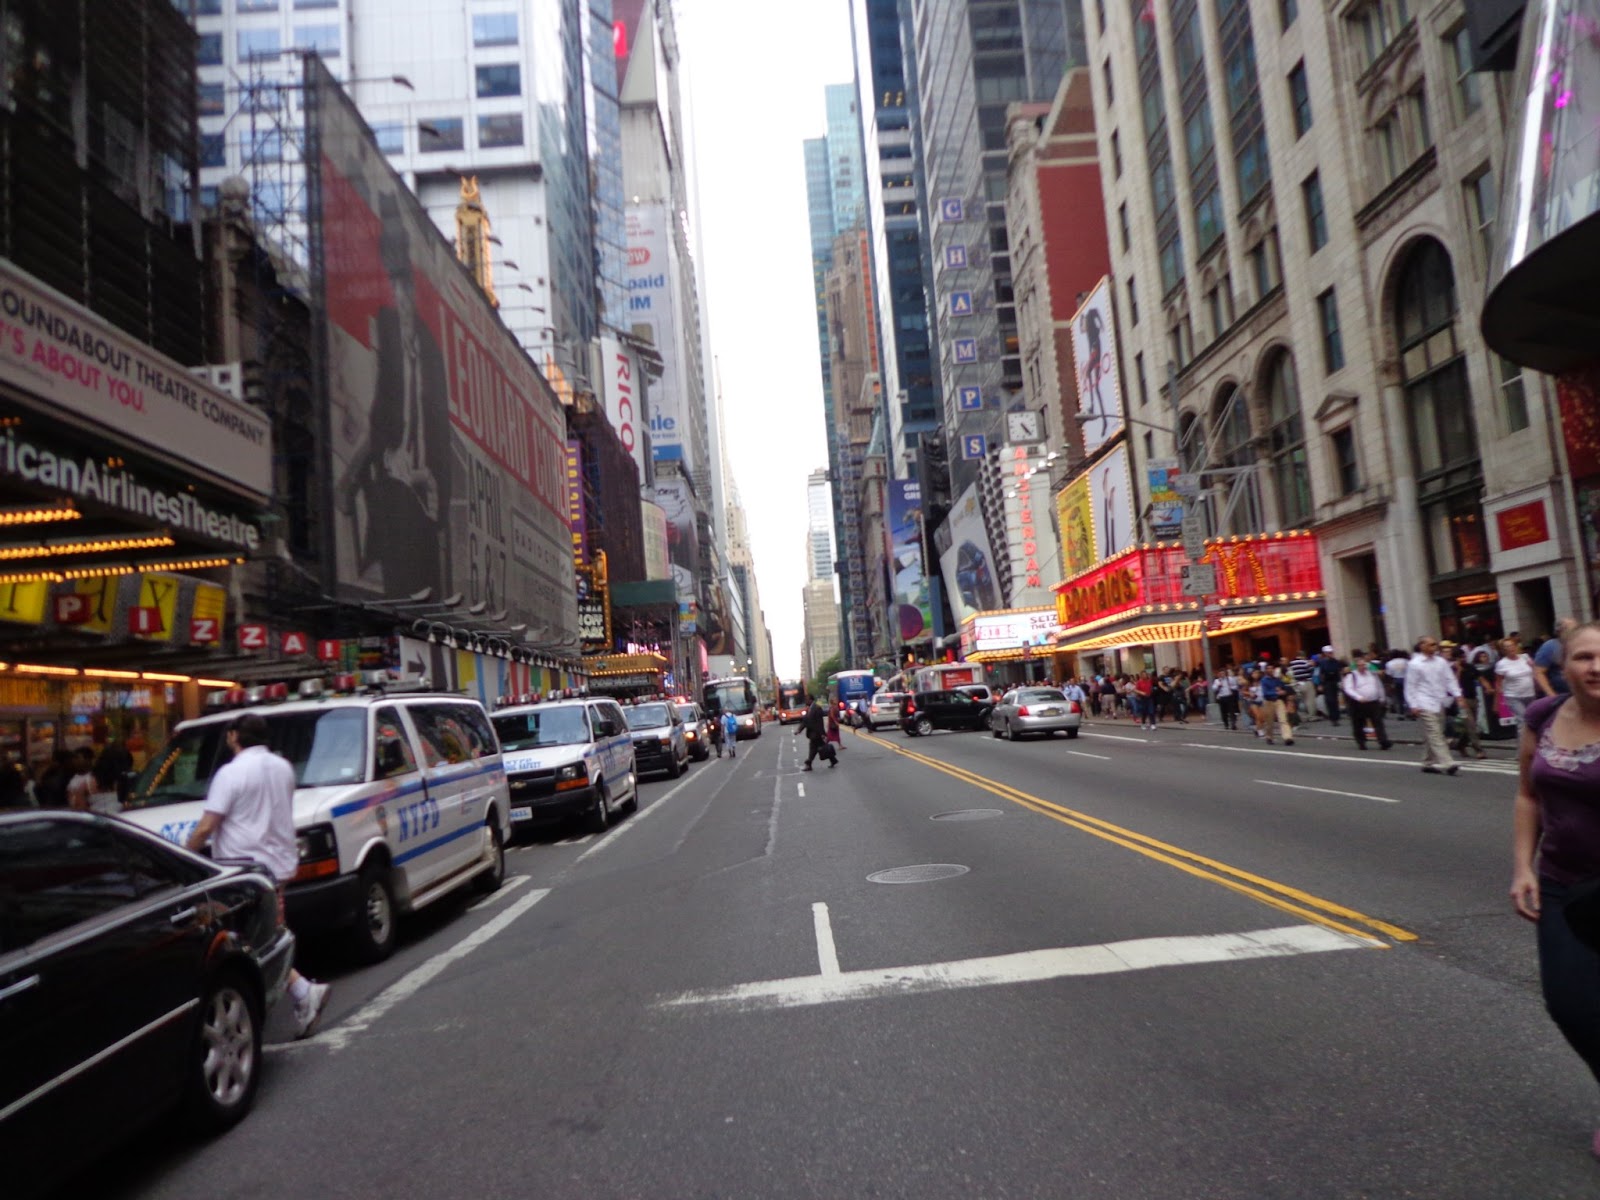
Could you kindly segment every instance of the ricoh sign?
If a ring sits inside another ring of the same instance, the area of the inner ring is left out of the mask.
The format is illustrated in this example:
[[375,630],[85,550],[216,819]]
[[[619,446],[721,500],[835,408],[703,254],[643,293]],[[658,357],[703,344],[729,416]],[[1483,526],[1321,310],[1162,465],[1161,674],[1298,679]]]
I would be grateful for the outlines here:
[[188,370],[118,330],[99,317],[0,258],[0,381],[41,399],[123,441],[138,443],[190,470],[198,470],[228,489],[262,501],[272,493],[272,457],[268,419],[190,374]]
[[643,374],[636,356],[617,339],[601,337],[600,344],[602,362],[601,377],[607,416],[614,430],[639,469],[641,484],[645,478],[646,470],[645,452],[640,426],[643,419]]

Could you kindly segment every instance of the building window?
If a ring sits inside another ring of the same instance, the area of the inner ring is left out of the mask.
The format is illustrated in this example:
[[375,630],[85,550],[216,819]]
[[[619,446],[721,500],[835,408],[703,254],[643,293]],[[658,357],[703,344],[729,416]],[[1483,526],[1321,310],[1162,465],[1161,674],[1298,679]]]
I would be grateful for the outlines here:
[[237,40],[237,56],[240,61],[247,61],[252,59],[277,56],[281,51],[281,41],[279,31],[275,28],[255,28],[239,30]]
[[1279,8],[1281,27],[1285,32],[1294,23],[1298,14],[1297,0],[1279,0]]
[[1269,428],[1268,444],[1281,528],[1302,528],[1312,516],[1312,497],[1300,402],[1293,361],[1288,351],[1282,351],[1275,358],[1267,378],[1267,393]]
[[1481,463],[1472,414],[1470,386],[1458,335],[1458,304],[1452,265],[1442,245],[1430,237],[1419,242],[1403,262],[1394,291],[1396,298],[1396,327],[1402,379],[1420,492],[1424,493],[1449,491],[1481,479]]
[[1517,432],[1529,428],[1530,420],[1527,405],[1523,367],[1496,354],[1499,377],[1499,385],[1508,432]]
[[197,112],[201,117],[224,115],[226,106],[226,88],[223,82],[202,82],[198,85],[197,98]]
[[1470,28],[1464,23],[1447,38],[1455,81],[1455,96],[1458,115],[1464,118],[1478,111],[1482,103],[1480,82],[1474,70]]
[[1277,233],[1275,229],[1269,231],[1249,252],[1248,256],[1255,290],[1255,298],[1258,303],[1266,298],[1270,293],[1281,285],[1282,280]]
[[324,59],[339,57],[341,52],[341,34],[339,25],[320,25],[316,26],[297,26],[294,31],[294,48],[314,52]]
[[514,63],[504,64],[483,65],[476,67],[476,97],[481,98],[511,97],[521,95],[520,74],[520,65]]
[[480,48],[518,45],[519,39],[517,12],[475,13],[472,18],[473,45]]
[[235,11],[240,13],[261,12],[276,12],[279,6],[278,0],[235,0]]
[[293,7],[297,10],[329,9],[338,8],[339,0],[294,0]]
[[1096,0],[1096,12],[1098,33],[1104,35],[1106,27],[1106,17],[1104,0]]
[[224,62],[222,33],[218,32],[199,34],[196,43],[196,63],[200,66],[220,65]]
[[1490,170],[1485,166],[1465,182],[1463,186],[1469,223],[1476,229],[1483,256],[1483,263],[1486,269],[1492,264],[1494,256],[1494,225],[1497,213],[1497,198]]
[[519,113],[479,116],[478,121],[478,146],[484,149],[502,147],[519,146],[523,144],[523,116]]
[[199,166],[203,168],[208,167],[221,167],[226,165],[226,135],[222,133],[201,133],[200,140]]
[[1324,202],[1318,173],[1314,172],[1301,184],[1305,209],[1309,247],[1313,254],[1328,242],[1328,235]]
[[373,133],[379,150],[386,155],[400,155],[405,153],[405,126],[399,123],[384,123],[373,126]]
[[458,117],[435,117],[417,121],[419,153],[427,153],[462,150],[464,143],[464,121]]
[[1136,378],[1139,401],[1142,406],[1148,403],[1148,396],[1146,376],[1142,352],[1135,355]]
[[1347,25],[1355,50],[1360,71],[1364,72],[1375,64],[1410,21],[1410,0],[1370,0],[1351,13],[1347,20]]
[[1107,58],[1103,63],[1103,76],[1107,107],[1113,105],[1115,101],[1114,94],[1114,84],[1111,60]]
[[1234,313],[1231,291],[1231,276],[1224,275],[1217,285],[1205,294],[1205,301],[1211,324],[1213,339],[1220,338],[1233,325]]
[[[1253,441],[1249,409],[1244,394],[1236,388],[1230,388],[1218,398],[1213,410],[1210,442],[1216,449],[1213,465],[1224,468],[1250,468],[1258,466],[1258,456]],[[1225,528],[1216,528],[1217,535],[1241,535],[1260,531],[1263,523],[1259,484],[1256,470],[1213,477],[1219,480],[1216,512],[1219,519],[1224,512],[1230,514]],[[1232,494],[1237,491],[1242,493],[1235,499]]]
[[1113,130],[1110,138],[1113,162],[1114,178],[1120,178],[1122,173],[1122,158],[1120,146],[1120,139],[1118,131]]
[[1353,427],[1348,425],[1333,431],[1329,438],[1335,476],[1340,496],[1349,496],[1360,489],[1360,475],[1356,441]]
[[222,0],[181,0],[176,6],[187,16],[193,17],[200,16],[219,15],[223,12]]
[[1296,136],[1298,138],[1304,135],[1312,126],[1313,118],[1307,78],[1303,59],[1288,74],[1288,84]]
[[1255,57],[1249,3],[1229,3],[1220,5],[1219,36],[1240,205],[1247,205],[1265,188],[1270,179],[1270,165]]
[[1129,221],[1126,202],[1119,205],[1119,229],[1122,249],[1124,253],[1129,252],[1131,243]]
[[1335,288],[1329,288],[1318,296],[1317,300],[1324,358],[1325,373],[1330,375],[1341,369],[1345,362]]
[[1135,277],[1128,278],[1127,291],[1132,325],[1137,326],[1139,319],[1139,310]]

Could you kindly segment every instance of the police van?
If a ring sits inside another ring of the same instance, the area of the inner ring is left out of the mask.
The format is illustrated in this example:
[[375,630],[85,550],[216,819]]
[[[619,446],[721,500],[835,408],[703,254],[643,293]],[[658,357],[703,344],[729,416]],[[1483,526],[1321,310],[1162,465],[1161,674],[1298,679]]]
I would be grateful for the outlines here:
[[614,812],[638,810],[637,774],[632,737],[619,704],[605,697],[551,701],[496,709],[492,721],[502,746],[514,829],[581,817],[591,832],[604,832]]
[[283,683],[227,695],[239,705],[177,725],[170,742],[148,762],[135,784],[123,817],[182,846],[199,821],[212,776],[230,759],[226,730],[246,710],[266,718],[269,747],[293,765],[298,786],[293,799],[300,867],[284,892],[288,923],[300,935],[342,932],[355,959],[379,961],[395,948],[397,914],[415,911],[466,884],[486,893],[499,887],[505,875],[504,847],[510,830],[508,793],[499,744],[483,706],[462,696],[376,689],[352,695],[324,695],[313,680],[290,702]]

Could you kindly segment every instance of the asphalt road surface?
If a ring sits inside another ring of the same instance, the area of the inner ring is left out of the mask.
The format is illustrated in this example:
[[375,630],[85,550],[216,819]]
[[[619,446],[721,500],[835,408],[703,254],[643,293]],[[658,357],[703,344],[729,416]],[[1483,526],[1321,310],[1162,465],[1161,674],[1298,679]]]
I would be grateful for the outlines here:
[[1360,753],[1347,742],[1302,742],[1291,750],[1196,727],[1143,734],[1127,722],[1094,724],[1080,738],[1008,743],[977,734],[847,736],[838,770],[799,771],[804,744],[779,727],[675,781],[646,781],[640,811],[601,836],[540,838],[512,852],[508,885],[484,902],[448,901],[414,920],[392,961],[356,972],[310,958],[336,988],[323,1030],[307,1043],[274,1045],[256,1111],[220,1141],[196,1144],[157,1130],[85,1170],[63,1194],[138,1197],[847,1197],[1372,1198],[1597,1197],[1600,1169],[1587,1150],[1600,1110],[1595,1084],[1543,1015],[1531,932],[1507,904],[1512,768],[1505,754],[1452,778],[1421,775],[1416,747]]

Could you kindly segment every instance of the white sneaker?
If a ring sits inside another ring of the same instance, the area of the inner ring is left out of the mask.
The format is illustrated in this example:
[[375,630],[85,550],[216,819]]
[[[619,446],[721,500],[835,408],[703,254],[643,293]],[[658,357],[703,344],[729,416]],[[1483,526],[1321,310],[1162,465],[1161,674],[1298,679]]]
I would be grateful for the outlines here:
[[309,982],[309,990],[304,1001],[294,1005],[297,1039],[302,1039],[311,1035],[319,1022],[328,1001],[332,989],[326,983]]

